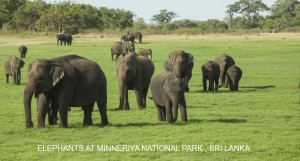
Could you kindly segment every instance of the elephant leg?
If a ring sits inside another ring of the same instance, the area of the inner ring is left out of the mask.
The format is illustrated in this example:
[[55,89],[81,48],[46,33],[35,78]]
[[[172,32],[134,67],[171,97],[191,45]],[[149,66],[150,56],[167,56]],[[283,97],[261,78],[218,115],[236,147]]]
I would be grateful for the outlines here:
[[60,99],[58,104],[58,108],[60,117],[60,127],[63,128],[67,128],[68,126],[68,106],[69,108],[68,104],[65,103],[66,101],[62,99]]
[[207,91],[207,83],[206,78],[207,77],[203,76],[203,91]]
[[148,88],[142,90],[143,96],[143,107],[146,108],[146,100],[147,96]]
[[161,109],[162,116],[162,120],[165,121],[166,121],[166,109],[167,108],[163,107]]
[[219,79],[217,78],[214,80],[215,84],[215,91],[218,91],[218,87]]
[[57,105],[55,105],[54,101],[50,100],[49,99],[49,104],[48,117],[48,121],[49,125],[56,125],[57,123],[58,118],[57,113],[58,113],[58,109]]
[[6,74],[6,83],[9,83],[9,76],[10,75]]
[[91,104],[86,106],[83,106],[84,111],[83,126],[89,126],[93,124],[92,119],[92,113],[93,111],[94,103]]
[[167,122],[171,122],[173,119],[172,113],[172,109],[170,108],[172,108],[171,103],[171,101],[169,101],[167,102],[165,108],[166,106],[166,120]]
[[124,99],[123,103],[124,101],[123,106],[123,110],[130,110],[128,98],[128,89],[125,85],[124,94]]
[[45,119],[47,111],[49,107],[49,97],[47,96],[43,93],[42,93],[40,94],[39,95],[37,101],[37,111],[38,115],[37,116],[38,128],[44,128],[45,126]]
[[107,94],[106,87],[104,91],[103,89],[100,93],[100,97],[98,101],[97,102],[98,108],[100,113],[101,119],[101,125],[104,126],[108,125],[107,109]]
[[139,111],[140,110],[141,110],[145,108],[143,102],[143,94],[141,89],[140,88],[136,88],[135,91],[136,98]]
[[163,121],[163,112],[161,107],[156,104],[155,104],[157,111],[157,116],[159,121]]
[[238,91],[239,81],[238,79],[236,82],[236,85],[235,90]]
[[180,106],[181,118],[182,123],[183,122],[187,122],[187,114],[186,107],[186,103],[185,99],[183,99],[180,101],[179,108]]
[[213,86],[214,86],[213,76],[211,75],[209,75],[209,89],[207,90],[212,91],[214,90]]

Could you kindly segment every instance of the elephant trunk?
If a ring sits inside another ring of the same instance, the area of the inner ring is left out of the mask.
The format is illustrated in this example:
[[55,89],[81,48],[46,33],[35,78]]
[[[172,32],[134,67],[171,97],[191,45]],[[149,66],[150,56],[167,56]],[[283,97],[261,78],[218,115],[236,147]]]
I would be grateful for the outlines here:
[[24,96],[23,99],[24,103],[25,117],[25,127],[27,128],[31,128],[33,127],[33,123],[31,119],[31,103],[32,97],[34,93],[33,86],[31,86],[28,84],[26,84],[24,92]]
[[224,67],[221,67],[220,72],[220,83],[219,88],[223,87],[223,86],[225,82],[225,72]]
[[37,106],[38,112],[37,120],[38,122],[38,128],[44,128],[45,126],[45,121],[46,113],[49,107],[49,103],[47,98],[45,94],[41,93],[40,95],[39,93]]

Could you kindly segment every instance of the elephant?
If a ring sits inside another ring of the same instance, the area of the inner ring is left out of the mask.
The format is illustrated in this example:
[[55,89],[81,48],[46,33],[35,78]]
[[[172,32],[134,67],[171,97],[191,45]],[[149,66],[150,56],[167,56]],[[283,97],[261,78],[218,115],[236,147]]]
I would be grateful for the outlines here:
[[[155,105],[157,109],[158,116],[158,120],[161,121],[175,122],[177,121],[178,111],[178,106],[180,107],[181,115],[181,121],[183,122],[187,122],[186,102],[185,99],[184,92],[185,94],[185,83],[184,79],[178,77],[174,72],[166,71],[165,72],[160,74],[153,79],[150,84],[150,89],[152,94],[152,98]],[[173,111],[173,115],[172,112],[172,107],[174,108]]]
[[215,61],[218,65],[219,63],[220,69],[220,84],[219,86],[220,88],[223,87],[227,88],[228,86],[228,84],[226,84],[225,79],[225,75],[229,67],[230,67],[235,64],[235,62],[233,58],[225,53],[221,55],[216,58]]
[[27,52],[27,47],[23,45],[19,47],[18,50],[20,54],[20,58],[25,58],[25,56]]
[[151,56],[151,61],[152,59],[152,51],[153,50],[149,49],[140,48],[138,52],[138,55],[140,55],[148,58],[148,56]]
[[137,101],[138,109],[142,109],[146,108],[146,98],[150,82],[155,69],[154,65],[151,60],[142,56],[140,56],[136,54],[128,54],[123,57],[117,59],[116,70],[117,68],[117,74],[119,86],[119,107],[115,109],[118,110],[130,110],[128,99],[128,90],[134,90],[135,92],[136,97]]
[[58,34],[56,35],[57,41],[57,47],[59,43],[59,40],[62,47],[62,42],[63,42],[65,46],[67,42],[67,45],[72,45],[72,42],[73,38],[71,34]]
[[[218,64],[213,61],[209,61],[203,65],[202,66],[201,70],[202,68],[203,85],[203,90],[206,91],[207,91],[207,79],[209,82],[209,86],[208,90],[211,91],[216,90],[214,91],[218,91],[219,78],[220,72],[220,68]],[[215,82],[215,87],[214,85]]]
[[132,35],[128,34],[126,35],[122,35],[121,37],[121,41],[128,42],[128,41],[132,43],[134,43],[134,39],[135,39]]
[[142,33],[138,31],[134,31],[136,32],[132,32],[131,35],[135,38],[133,39],[138,39],[140,44],[141,42],[142,44]]
[[115,53],[116,55],[116,59],[122,54],[124,56],[129,53],[128,52],[128,51],[132,52],[130,53],[135,52],[135,45],[133,43],[119,42],[114,42],[111,47],[111,56],[113,62],[114,58],[113,60]]
[[12,76],[13,80],[12,83],[15,85],[20,85],[21,77],[21,68],[23,68],[24,64],[25,64],[23,60],[18,58],[15,56],[9,56],[11,57],[7,57],[4,62],[4,65],[6,77],[6,83],[9,83],[9,76]]
[[40,115],[38,119],[43,120],[44,117],[45,117],[46,113],[48,114],[48,121],[49,125],[56,125],[58,120],[58,114],[57,116],[58,111],[58,107],[51,98],[47,97],[46,96],[44,93],[42,93],[38,95],[36,99],[37,105],[37,113],[38,111],[39,113],[38,108],[41,110],[46,110],[41,114],[45,115],[43,116]]
[[238,66],[234,65],[233,65],[227,70],[226,74],[225,83],[226,81],[229,85],[230,89],[230,91],[238,91],[239,82],[242,76],[242,71]]
[[164,67],[166,71],[171,71],[175,72],[177,76],[181,78],[185,78],[186,83],[185,90],[187,92],[189,92],[189,88],[188,83],[192,76],[192,71],[194,64],[194,60],[193,55],[184,51],[180,50],[170,53],[169,58],[169,60],[164,61]]
[[82,57],[75,55],[68,55],[54,58],[48,60],[44,59],[39,59],[32,62],[28,68],[27,81],[24,90],[24,96],[23,98],[25,114],[25,128],[33,128],[33,123],[31,119],[31,100],[34,93],[35,97],[39,96],[38,107],[38,117],[37,115],[38,128],[45,128],[45,116],[49,105],[49,101],[53,101],[52,105],[58,109],[60,117],[60,127],[64,128],[68,128],[68,113],[69,107],[82,107],[84,111],[83,126],[88,126],[93,124],[92,119],[92,113],[94,104],[96,101],[100,112],[101,120],[101,125],[105,126],[108,124],[107,111],[107,84],[105,75],[97,63]]

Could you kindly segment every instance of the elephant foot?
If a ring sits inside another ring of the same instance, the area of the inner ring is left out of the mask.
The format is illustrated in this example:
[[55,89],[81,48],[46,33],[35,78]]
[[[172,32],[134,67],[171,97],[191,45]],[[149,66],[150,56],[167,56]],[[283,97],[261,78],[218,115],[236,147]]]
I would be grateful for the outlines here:
[[128,107],[126,107],[122,110],[130,110],[130,108]]
[[186,87],[185,90],[185,92],[189,92],[189,87]]
[[140,107],[142,106],[138,107],[138,110],[143,110],[147,107]]

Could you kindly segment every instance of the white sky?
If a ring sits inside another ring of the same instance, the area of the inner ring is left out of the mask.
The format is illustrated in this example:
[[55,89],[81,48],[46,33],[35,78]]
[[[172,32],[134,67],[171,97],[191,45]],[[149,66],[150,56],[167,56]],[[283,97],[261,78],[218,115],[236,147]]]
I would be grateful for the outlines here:
[[[90,4],[96,7],[118,8],[121,9],[129,10],[136,14],[136,18],[144,18],[146,23],[151,23],[150,19],[151,19],[153,15],[160,13],[160,10],[165,9],[177,13],[178,17],[176,19],[204,20],[211,19],[216,19],[223,20],[226,16],[225,12],[227,5],[232,4],[239,0],[71,0],[71,2],[79,3]],[[274,4],[275,0],[261,0],[269,7]],[[48,3],[52,3],[59,2],[65,0],[44,0]]]

